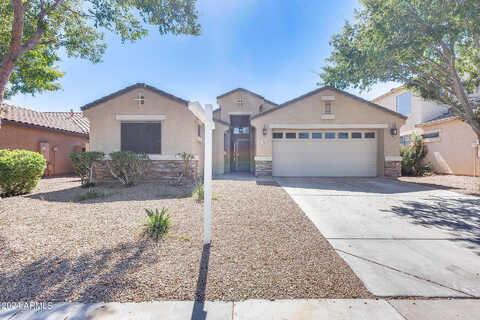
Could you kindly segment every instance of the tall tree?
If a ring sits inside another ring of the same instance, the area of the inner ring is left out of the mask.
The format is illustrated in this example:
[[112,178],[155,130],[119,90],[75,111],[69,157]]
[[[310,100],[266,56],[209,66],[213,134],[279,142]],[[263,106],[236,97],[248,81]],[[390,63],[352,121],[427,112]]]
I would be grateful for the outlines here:
[[106,47],[104,40],[104,32],[108,31],[118,34],[122,41],[135,41],[147,35],[146,25],[156,26],[161,34],[174,34],[199,35],[200,29],[197,19],[196,0],[0,0],[0,106],[4,98],[20,92],[33,94],[46,90],[56,90],[61,87],[57,81],[63,74],[55,65],[59,58],[59,51],[63,50],[68,56],[87,59],[94,63],[100,62]]
[[480,0],[360,0],[361,8],[355,11],[355,22],[346,23],[341,33],[334,36],[330,43],[333,47],[333,52],[327,60],[327,65],[320,74],[324,83],[345,89],[351,87],[363,90],[370,88],[375,83],[391,81],[404,83],[407,88],[419,93],[422,97],[451,107],[458,117],[470,125],[480,140],[480,112],[470,96],[480,85]]

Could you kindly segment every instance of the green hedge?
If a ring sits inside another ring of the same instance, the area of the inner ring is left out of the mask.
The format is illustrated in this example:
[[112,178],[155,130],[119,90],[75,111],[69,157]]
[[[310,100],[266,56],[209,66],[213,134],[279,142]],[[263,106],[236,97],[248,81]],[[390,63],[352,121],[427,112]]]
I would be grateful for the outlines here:
[[38,153],[25,150],[0,150],[0,188],[3,192],[3,196],[11,196],[28,193],[34,189],[44,172],[46,166],[46,162],[43,156]]

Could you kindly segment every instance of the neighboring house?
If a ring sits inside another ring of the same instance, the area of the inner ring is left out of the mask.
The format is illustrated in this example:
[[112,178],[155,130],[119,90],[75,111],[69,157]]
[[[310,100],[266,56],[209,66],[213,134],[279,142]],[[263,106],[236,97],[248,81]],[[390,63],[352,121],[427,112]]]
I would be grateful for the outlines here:
[[72,166],[69,158],[68,153],[74,151],[81,151],[86,149],[88,145],[88,134],[89,126],[88,121],[81,113],[69,112],[40,112],[20,107],[4,104],[3,111],[0,115],[0,149],[24,149],[41,153],[47,161],[47,168],[44,175],[55,175],[72,173]]
[[[220,108],[214,112],[215,128],[213,135],[213,169],[215,174],[230,172],[250,172],[256,175],[299,176],[395,176],[400,174],[400,148],[399,137],[393,129],[404,125],[405,117],[388,109],[331,87],[323,87],[283,104],[278,105],[253,92],[243,89],[235,89],[216,98]],[[180,152],[188,152],[194,154],[196,160],[192,162],[192,174],[197,174],[203,163],[203,143],[204,129],[200,122],[187,108],[187,101],[140,82],[82,107],[85,115],[90,121],[90,147],[92,151],[110,152],[124,150],[148,153],[153,161],[153,170],[148,175],[152,178],[173,177],[178,176],[183,163],[175,155]],[[98,169],[97,174],[100,178],[109,173],[105,170]]]
[[[401,145],[409,145],[411,134],[416,133],[422,135],[426,144],[428,151],[425,161],[431,163],[435,171],[439,173],[476,176],[480,175],[480,164],[478,143],[477,138],[470,126],[456,117],[448,107],[440,105],[432,101],[428,101],[402,87],[393,89],[387,93],[372,100],[375,103],[408,116],[406,123],[400,129],[400,139]],[[478,92],[471,97],[474,101],[478,100]]]

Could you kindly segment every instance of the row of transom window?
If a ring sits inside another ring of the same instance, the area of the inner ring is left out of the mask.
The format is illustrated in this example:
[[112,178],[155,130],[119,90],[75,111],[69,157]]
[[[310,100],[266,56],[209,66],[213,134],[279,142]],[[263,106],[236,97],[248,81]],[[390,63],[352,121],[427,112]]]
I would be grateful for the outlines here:
[[310,132],[272,132],[272,138],[275,139],[317,139],[375,139],[375,132]]

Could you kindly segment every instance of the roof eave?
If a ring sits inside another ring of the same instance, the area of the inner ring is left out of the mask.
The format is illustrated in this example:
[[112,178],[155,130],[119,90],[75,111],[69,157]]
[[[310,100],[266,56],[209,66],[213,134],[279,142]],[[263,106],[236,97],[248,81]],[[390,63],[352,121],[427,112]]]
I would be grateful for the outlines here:
[[117,91],[113,93],[98,99],[79,108],[83,111],[87,110],[96,106],[102,103],[106,102],[124,94],[135,89],[139,89],[141,88],[152,91],[161,95],[165,97],[176,101],[184,105],[188,105],[188,101],[181,98],[175,96],[159,89],[144,83],[137,83]]
[[296,102],[304,99],[320,92],[327,90],[331,90],[351,98],[367,104],[378,109],[392,114],[405,120],[408,118],[401,114],[389,109],[349,93],[334,87],[330,86],[325,86],[320,88],[316,89],[298,97],[290,100],[280,105],[276,108],[273,108],[257,114],[251,117],[251,119],[255,119],[262,116],[278,110],[290,105]]
[[89,133],[73,131],[57,128],[39,125],[21,121],[17,121],[4,118],[0,118],[0,121],[5,123],[6,124],[15,125],[28,128],[43,130],[52,131],[58,133],[73,135],[78,136],[89,137]]

